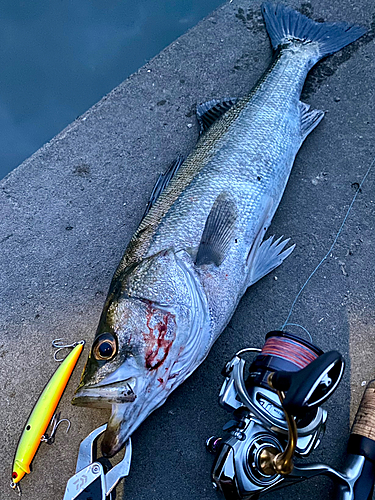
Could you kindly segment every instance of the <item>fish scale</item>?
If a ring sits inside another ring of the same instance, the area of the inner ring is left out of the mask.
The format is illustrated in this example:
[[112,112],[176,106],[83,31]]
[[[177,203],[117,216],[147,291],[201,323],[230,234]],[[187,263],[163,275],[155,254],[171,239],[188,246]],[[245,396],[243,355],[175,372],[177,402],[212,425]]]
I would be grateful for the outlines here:
[[[271,196],[282,192],[290,173],[295,155],[299,148],[301,141],[298,104],[300,92],[309,67],[309,60],[306,64],[301,57],[301,51],[281,55],[256,91],[251,93],[224,116],[218,127],[221,135],[217,131],[202,139],[202,145],[198,144],[195,151],[187,158],[187,165],[173,181],[170,190],[161,195],[160,204],[166,214],[158,224],[147,252],[148,256],[169,247],[181,248],[199,244],[203,226],[199,230],[196,224],[188,224],[189,220],[198,217],[204,222],[214,201],[221,191],[231,188],[231,192],[236,194],[237,189],[233,189],[233,177],[241,183],[246,180],[249,185],[245,188],[238,190],[244,202],[244,215],[253,213],[253,207],[249,201],[268,191]],[[208,163],[202,165],[201,150],[211,149],[214,142],[216,152]],[[189,187],[182,190],[180,177],[189,182]],[[175,201],[175,191],[183,192],[183,199]],[[247,217],[243,217],[243,225],[247,228],[248,222]],[[291,85],[291,73],[294,77],[294,85]],[[258,175],[263,181],[259,188]],[[289,161],[285,162],[284,155],[289,156]],[[288,115],[292,115],[294,119],[291,123]],[[189,199],[194,199],[195,203],[191,204]],[[206,217],[202,216],[202,212],[206,212]],[[271,150],[273,156],[268,155]]]
[[285,189],[296,154],[304,140],[323,118],[324,113],[299,101],[306,74],[318,60],[340,49],[366,33],[363,28],[343,23],[317,23],[284,5],[263,4],[262,10],[273,47],[277,52],[272,65],[249,94],[239,99],[212,100],[197,107],[197,113],[203,132],[195,148],[183,163],[180,158],[157,182],[144,217],[129,244],[113,278],[88,360],[73,402],[83,406],[109,406],[112,411],[102,443],[102,454],[109,456],[115,454],[144,419],[164,402],[170,393],[190,375],[207,356],[214,342],[228,323],[246,289],[282,263],[295,246],[284,249],[289,240],[263,239]]

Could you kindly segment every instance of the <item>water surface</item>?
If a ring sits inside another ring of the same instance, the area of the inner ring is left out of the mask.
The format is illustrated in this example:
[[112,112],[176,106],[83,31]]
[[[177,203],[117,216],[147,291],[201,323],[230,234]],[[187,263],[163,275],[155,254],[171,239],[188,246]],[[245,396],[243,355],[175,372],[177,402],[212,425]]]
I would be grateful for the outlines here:
[[40,0],[33,2],[26,0],[2,0],[0,9],[0,179],[13,169],[76,118],[161,50],[221,4],[223,0],[74,0]]

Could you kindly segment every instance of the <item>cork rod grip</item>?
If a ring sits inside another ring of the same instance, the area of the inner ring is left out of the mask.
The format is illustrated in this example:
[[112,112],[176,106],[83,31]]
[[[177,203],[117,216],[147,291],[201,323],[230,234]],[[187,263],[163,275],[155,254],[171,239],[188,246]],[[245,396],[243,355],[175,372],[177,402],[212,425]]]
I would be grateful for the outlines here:
[[363,396],[359,407],[352,427],[351,434],[356,434],[375,441],[375,380],[371,380],[368,384],[365,391]]

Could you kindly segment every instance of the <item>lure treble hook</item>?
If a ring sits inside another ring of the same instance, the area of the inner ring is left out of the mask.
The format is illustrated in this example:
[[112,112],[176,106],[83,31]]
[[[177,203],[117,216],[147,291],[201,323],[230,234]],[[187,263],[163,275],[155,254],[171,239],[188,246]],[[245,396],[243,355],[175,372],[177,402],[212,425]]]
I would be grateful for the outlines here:
[[55,440],[55,436],[58,426],[64,421],[68,423],[67,430],[66,428],[66,432],[67,434],[71,426],[71,424],[70,420],[66,418],[60,419],[61,412],[57,413],[55,413],[51,421],[51,426],[52,428],[50,436],[46,433],[42,435],[41,440],[42,442],[46,442],[48,444],[53,444]]
[[58,362],[62,362],[65,358],[57,358],[57,354],[62,350],[68,348],[75,348],[78,344],[84,345],[85,341],[83,340],[69,344],[63,343],[63,339],[59,338],[54,340],[53,339],[52,345],[56,350],[54,353],[54,360]]

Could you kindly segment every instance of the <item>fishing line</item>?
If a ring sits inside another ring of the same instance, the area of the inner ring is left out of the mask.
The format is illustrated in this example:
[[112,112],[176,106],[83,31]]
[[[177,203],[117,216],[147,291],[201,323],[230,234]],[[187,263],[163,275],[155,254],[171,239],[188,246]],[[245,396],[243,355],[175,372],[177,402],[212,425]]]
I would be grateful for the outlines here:
[[[324,262],[330,255],[342,231],[344,226],[353,206],[358,194],[361,190],[362,186],[366,179],[371,169],[375,162],[375,156],[367,170],[360,184],[357,189],[355,194],[338,231],[331,246],[326,254],[319,263],[309,276],[297,294],[292,304],[287,317],[284,323],[281,328],[283,331],[287,324],[292,325],[291,323],[288,323],[289,319],[291,316],[295,305],[300,296],[310,280]],[[302,328],[307,331],[303,326]],[[297,326],[302,326],[300,325],[294,325]]]
[[284,323],[282,329],[286,327],[287,326],[295,326],[300,328],[306,332],[308,336],[311,343],[312,343],[312,337],[309,331],[303,326],[299,324],[293,323]]

